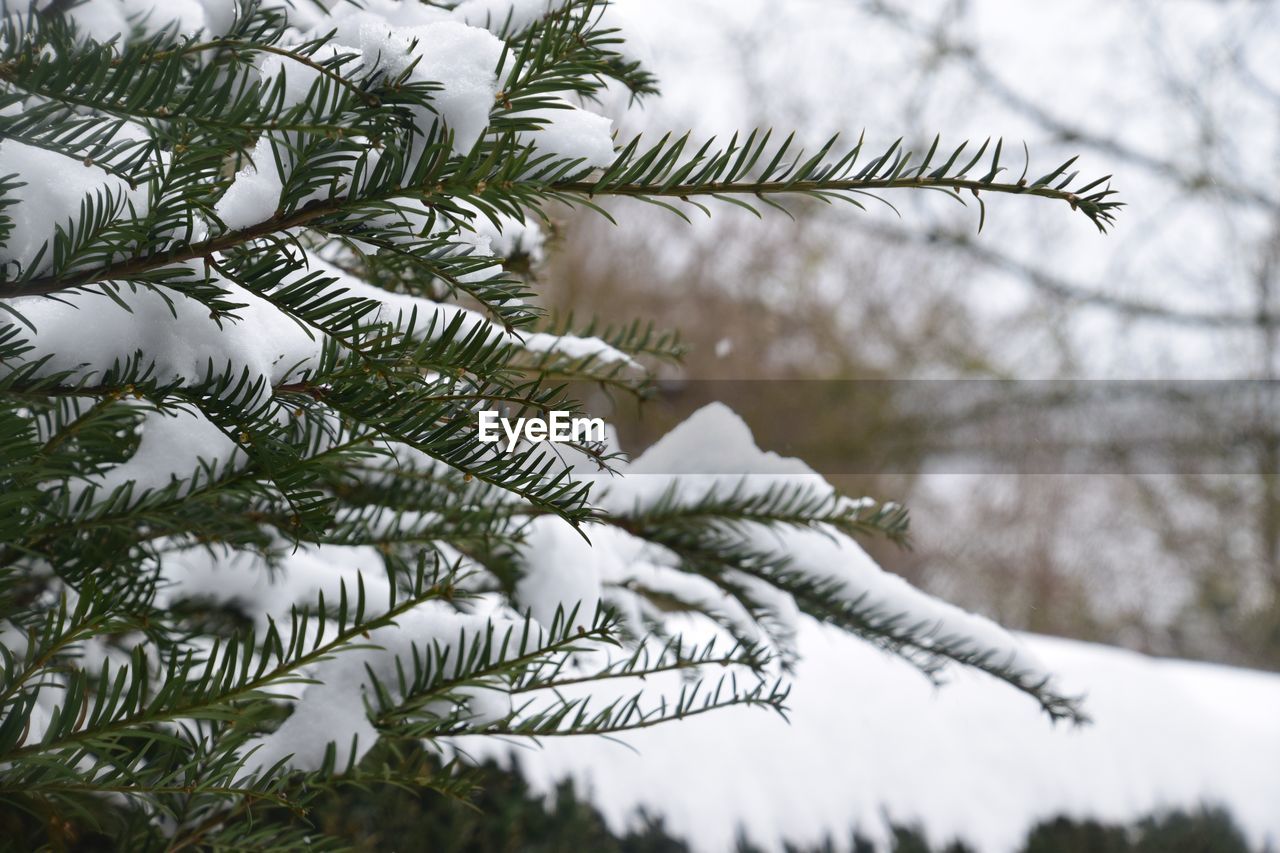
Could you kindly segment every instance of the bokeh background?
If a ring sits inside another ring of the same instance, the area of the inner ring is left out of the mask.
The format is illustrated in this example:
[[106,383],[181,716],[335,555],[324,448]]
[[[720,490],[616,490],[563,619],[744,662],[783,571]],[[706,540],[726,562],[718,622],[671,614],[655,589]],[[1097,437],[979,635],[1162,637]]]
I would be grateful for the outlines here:
[[[1115,644],[1144,652],[1280,669],[1280,447],[1266,429],[1244,437],[1224,435],[1222,422],[1206,426],[1202,441],[1222,458],[1195,471],[1125,464],[1014,470],[1001,466],[861,463],[841,470],[842,455],[870,461],[901,433],[903,415],[883,416],[884,397],[916,395],[904,381],[861,407],[844,403],[798,412],[787,401],[817,397],[794,389],[800,380],[1152,380],[1148,392],[1171,380],[1272,380],[1280,362],[1280,4],[1186,0],[1017,3],[998,0],[650,0],[621,2],[614,13],[661,81],[663,95],[628,115],[622,132],[692,128],[699,137],[759,126],[792,129],[814,146],[836,132],[876,150],[903,136],[908,149],[1002,136],[1018,168],[1026,142],[1034,171],[1076,155],[1083,177],[1110,175],[1127,206],[1114,232],[1100,236],[1084,218],[1030,198],[990,198],[982,234],[977,212],[932,193],[898,193],[866,208],[793,205],[794,221],[772,212],[761,221],[726,205],[688,227],[674,216],[636,204],[623,208],[623,229],[590,214],[565,219],[544,278],[553,310],[646,318],[683,332],[691,352],[661,391],[677,407],[726,391],[760,403],[745,414],[763,445],[778,449],[801,433],[808,453],[831,444],[817,464],[849,490],[903,500],[913,509],[914,551],[878,551],[885,564],[928,589],[1018,628]],[[624,437],[639,446],[664,423],[659,405],[651,426]],[[1119,449],[1141,450],[1150,436],[1115,436]]]

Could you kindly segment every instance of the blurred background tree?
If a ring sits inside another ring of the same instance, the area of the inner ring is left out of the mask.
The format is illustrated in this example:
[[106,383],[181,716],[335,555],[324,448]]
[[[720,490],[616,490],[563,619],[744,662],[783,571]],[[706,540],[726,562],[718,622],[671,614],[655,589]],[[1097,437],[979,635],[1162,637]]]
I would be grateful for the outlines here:
[[[885,208],[855,215],[815,204],[759,230],[740,217],[720,216],[689,233],[656,214],[650,227],[621,231],[594,217],[566,217],[549,273],[552,307],[588,312],[619,307],[683,329],[692,350],[681,373],[664,388],[667,399],[700,400],[700,380],[774,381],[951,378],[1081,379],[1276,379],[1280,306],[1280,76],[1270,60],[1280,40],[1280,4],[1213,1],[1043,4],[1017,9],[987,0],[846,0],[842,3],[658,2],[632,14],[648,30],[667,109],[708,129],[781,115],[821,136],[813,116],[853,115],[848,132],[883,124],[915,128],[905,145],[924,148],[938,125],[963,133],[983,123],[1052,157],[1069,151],[1138,182],[1131,220],[1101,245],[1053,236],[1036,210],[1004,211],[1000,227],[1016,234],[998,245],[973,234],[973,217],[920,198],[901,219]],[[843,478],[844,488],[903,498],[917,519],[914,552],[876,555],[916,583],[1024,629],[1130,646],[1141,651],[1276,669],[1280,664],[1280,445],[1271,431],[1239,441],[1219,471],[1092,474],[872,471]],[[880,446],[902,423],[863,408],[831,407],[822,422],[806,427],[808,452],[825,439],[830,459]],[[765,405],[748,418],[766,445],[780,450],[798,428],[783,407]],[[854,54],[840,48],[842,34],[878,35],[881,50]],[[690,26],[679,38],[662,35],[676,7]],[[648,414],[634,445],[658,432],[661,415]]]

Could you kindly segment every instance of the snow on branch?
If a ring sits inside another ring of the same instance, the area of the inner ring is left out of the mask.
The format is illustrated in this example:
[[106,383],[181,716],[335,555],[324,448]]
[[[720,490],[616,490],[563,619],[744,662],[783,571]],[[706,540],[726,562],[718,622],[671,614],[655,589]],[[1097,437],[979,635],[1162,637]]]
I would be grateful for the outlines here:
[[[611,440],[485,442],[478,433],[481,412],[527,417],[587,413],[570,380],[644,397],[656,363],[679,358],[679,337],[637,322],[550,320],[537,305],[539,266],[556,201],[603,210],[607,198],[637,198],[672,209],[714,201],[776,208],[788,198],[863,202],[893,189],[931,189],[963,202],[1002,193],[1064,202],[1105,229],[1119,208],[1104,180],[1078,180],[1069,162],[1042,175],[1012,175],[1001,144],[873,153],[831,142],[810,154],[761,130],[695,148],[687,136],[619,143],[597,97],[610,85],[644,98],[657,88],[594,0],[316,3],[109,0],[44,6],[0,23],[0,718],[0,756],[12,796],[31,812],[77,814],[127,847],[237,845],[262,803],[298,810],[344,782],[417,782],[427,775],[402,746],[443,754],[464,736],[541,739],[629,732],[741,705],[785,712],[798,635],[807,618],[829,623],[937,675],[948,662],[983,670],[1033,696],[1052,719],[1083,715],[1021,643],[990,622],[929,597],[873,563],[856,538],[906,539],[904,508],[840,495],[803,463],[758,450],[745,424],[722,406],[707,407],[630,463]],[[680,629],[692,620],[723,635],[713,644]],[[679,674],[681,683],[653,690],[645,675]],[[279,835],[297,846],[319,837],[293,827]]]

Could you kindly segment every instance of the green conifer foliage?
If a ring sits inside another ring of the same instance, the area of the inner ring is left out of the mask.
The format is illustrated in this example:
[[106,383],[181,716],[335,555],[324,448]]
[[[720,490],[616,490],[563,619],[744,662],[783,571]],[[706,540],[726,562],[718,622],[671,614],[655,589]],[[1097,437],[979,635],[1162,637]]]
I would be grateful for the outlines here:
[[[668,468],[637,476],[608,442],[526,443],[508,451],[480,439],[477,412],[496,408],[513,417],[583,410],[565,386],[584,382],[643,397],[654,365],[679,357],[679,339],[627,318],[551,324],[535,306],[540,235],[556,205],[592,208],[625,224],[629,198],[686,215],[723,203],[762,212],[804,199],[862,205],[902,189],[931,189],[984,211],[989,195],[1031,195],[1107,227],[1117,207],[1104,179],[1078,182],[1069,162],[1039,177],[996,144],[877,149],[836,139],[806,152],[788,135],[757,129],[722,140],[614,138],[589,105],[607,91],[654,97],[658,83],[630,56],[603,3],[254,2],[156,4],[150,15],[127,17],[135,3],[5,5],[0,57],[0,799],[60,845],[73,827],[128,849],[327,847],[309,805],[345,786],[396,786],[466,795],[465,761],[450,751],[461,735],[490,740],[616,734],[738,704],[785,710],[788,621],[797,611],[841,626],[933,672],[950,661],[983,669],[1034,696],[1054,718],[1081,714],[998,628],[894,583],[856,547],[854,536],[906,536],[900,507],[838,496],[812,472],[775,464],[742,438],[741,468],[689,485]],[[690,613],[722,628],[713,640],[682,635]],[[738,429],[727,414],[710,412],[702,425]],[[300,821],[254,821],[285,808]]]

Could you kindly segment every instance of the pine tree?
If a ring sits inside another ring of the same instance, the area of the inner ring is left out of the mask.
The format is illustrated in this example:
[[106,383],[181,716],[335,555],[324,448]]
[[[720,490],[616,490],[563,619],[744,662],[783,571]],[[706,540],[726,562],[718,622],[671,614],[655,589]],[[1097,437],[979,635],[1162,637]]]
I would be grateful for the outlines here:
[[[488,443],[479,431],[482,410],[518,417],[584,411],[567,389],[581,382],[644,398],[654,366],[679,357],[679,338],[638,323],[550,321],[531,302],[550,213],[558,204],[622,215],[630,198],[686,215],[717,201],[757,211],[804,199],[861,205],[893,189],[932,189],[985,211],[986,194],[1023,194],[1066,203],[1104,229],[1117,206],[1104,179],[1078,184],[1069,162],[1034,180],[1006,175],[1002,144],[871,151],[833,139],[811,153],[769,130],[699,143],[686,136],[620,139],[588,107],[608,88],[642,100],[658,91],[597,0],[331,3],[55,1],[6,9],[0,44],[0,686],[0,798],[38,843],[67,844],[76,832],[102,833],[123,849],[326,846],[305,812],[316,798],[344,786],[391,785],[466,794],[466,762],[456,743],[618,733],[738,704],[785,710],[790,627],[801,614],[838,625],[935,674],[948,662],[979,668],[1028,693],[1054,718],[1081,719],[1081,710],[995,625],[924,596],[872,564],[854,537],[906,538],[906,512],[895,504],[845,498],[799,462],[759,452],[741,422],[721,407],[705,409],[637,460],[625,460],[610,441]],[[712,459],[708,475],[678,477],[693,462]],[[297,822],[253,820],[286,808]],[[720,632],[684,634],[702,619]]]

